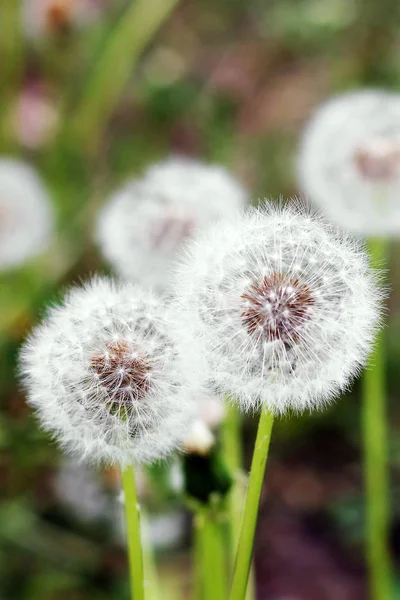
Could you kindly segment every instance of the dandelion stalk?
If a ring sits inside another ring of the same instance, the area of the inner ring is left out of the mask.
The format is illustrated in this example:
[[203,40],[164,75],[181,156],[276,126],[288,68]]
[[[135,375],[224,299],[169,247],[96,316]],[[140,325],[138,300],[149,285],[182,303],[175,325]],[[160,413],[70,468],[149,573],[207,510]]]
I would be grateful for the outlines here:
[[187,440],[186,445],[187,452],[183,460],[183,470],[185,482],[185,494],[187,505],[193,513],[194,535],[194,597],[198,600],[226,600],[228,592],[227,532],[227,519],[226,500],[232,484],[232,480],[222,459],[219,447],[214,445],[214,440],[212,436],[210,441],[211,445],[207,448],[196,440],[192,433],[192,438]]
[[228,400],[226,404],[226,415],[222,432],[222,449],[226,466],[230,471],[234,480],[234,484],[228,498],[228,505],[230,517],[231,538],[231,542],[236,543],[239,537],[241,520],[241,507],[243,500],[243,496],[239,479],[241,474],[242,466],[242,459],[241,436],[240,426],[241,418],[238,409]]
[[196,599],[201,598],[204,600],[226,600],[228,594],[227,577],[227,567],[225,550],[226,545],[220,520],[221,516],[218,509],[214,510],[213,508],[205,507],[198,510],[195,516],[195,524],[197,548],[196,553],[196,558],[199,562],[199,579],[196,592]]
[[202,568],[203,564],[203,546],[202,535],[203,529],[202,524],[202,516],[198,514],[194,516],[193,523],[193,534],[194,538],[193,549],[192,567],[193,581],[193,600],[203,600],[204,596]]
[[125,504],[127,531],[127,538],[129,559],[131,592],[132,600],[144,600],[144,583],[143,560],[141,539],[140,532],[140,519],[138,502],[135,481],[134,472],[132,467],[122,471],[122,482],[125,500]]
[[260,499],[272,430],[273,420],[273,416],[265,407],[261,413],[251,468],[250,476],[238,545],[236,561],[231,593],[230,600],[244,600],[246,593],[251,564],[253,545]]
[[142,52],[163,22],[169,15],[177,4],[179,0],[131,0],[127,8],[105,46],[103,53],[99,56],[85,86],[84,93],[69,125],[74,136],[85,146],[95,147],[102,132],[123,90],[130,78],[135,64],[138,60]]
[[[230,561],[233,567],[235,560],[235,553],[240,534],[242,508],[244,503],[245,493],[243,480],[243,451],[241,441],[241,416],[239,411],[236,406],[227,399],[226,408],[226,415],[223,426],[222,433],[222,447],[225,463],[233,476],[233,486],[231,491],[228,496],[228,507],[230,531],[230,541],[231,557]],[[255,596],[255,585],[253,573],[251,572],[246,596],[247,600],[252,600]]]
[[[370,358],[370,368],[365,371],[363,382],[363,419],[367,513],[366,519],[367,555],[369,570],[371,600],[387,600],[391,597],[390,590],[390,560],[388,548],[389,510],[388,461],[387,439],[388,435],[386,424],[385,362],[384,335],[382,329],[378,336],[375,347]],[[369,242],[371,262],[374,267],[382,266],[386,258],[387,248],[387,241],[383,239],[374,239]]]

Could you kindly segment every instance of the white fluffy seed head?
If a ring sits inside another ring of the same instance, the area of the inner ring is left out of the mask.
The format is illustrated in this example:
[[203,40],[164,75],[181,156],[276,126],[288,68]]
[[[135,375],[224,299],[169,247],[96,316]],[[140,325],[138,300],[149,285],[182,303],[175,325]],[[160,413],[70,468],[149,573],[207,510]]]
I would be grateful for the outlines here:
[[0,270],[7,270],[18,266],[45,249],[49,242],[53,224],[53,218],[49,198],[44,186],[36,172],[26,164],[18,161],[7,159],[0,159]]
[[329,218],[343,227],[364,235],[398,236],[400,232],[400,95],[377,90],[365,90],[339,96],[326,103],[316,113],[305,130],[298,156],[298,174],[302,191],[327,214]]
[[104,255],[119,275],[129,280],[136,280],[160,289],[167,289],[170,284],[170,273],[183,244],[195,231],[203,229],[221,218],[228,218],[244,206],[247,198],[245,192],[229,173],[221,167],[206,165],[182,158],[172,158],[150,168],[141,180],[132,181],[111,197],[99,216],[97,231],[98,243]]
[[99,278],[80,288],[73,288],[67,295],[62,306],[53,309],[27,342],[21,353],[21,369],[30,404],[35,408],[44,428],[52,432],[65,449],[90,462],[120,463],[124,466],[134,462],[149,462],[165,457],[183,441],[194,409],[193,394],[187,393],[188,381],[194,388],[194,375],[178,353],[174,342],[168,315],[160,300],[132,283],[122,284]]
[[274,413],[283,413],[290,409],[297,411],[316,408],[323,405],[344,389],[366,361],[380,320],[380,309],[383,293],[377,284],[377,276],[369,267],[367,256],[361,245],[308,211],[298,201],[285,206],[267,203],[260,209],[250,209],[235,221],[215,227],[189,247],[186,258],[178,268],[176,284],[177,311],[186,355],[202,352],[205,363],[205,376],[221,393],[234,396],[244,410],[265,406]]

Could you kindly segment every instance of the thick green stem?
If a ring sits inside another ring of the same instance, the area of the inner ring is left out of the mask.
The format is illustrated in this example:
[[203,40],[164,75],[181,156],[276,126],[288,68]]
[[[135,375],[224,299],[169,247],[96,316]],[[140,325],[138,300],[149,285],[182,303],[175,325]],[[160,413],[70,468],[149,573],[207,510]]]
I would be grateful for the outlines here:
[[195,516],[196,537],[197,549],[196,553],[201,565],[201,586],[197,585],[197,592],[201,591],[203,600],[226,600],[228,595],[227,582],[227,568],[225,552],[225,541],[218,512],[208,508],[206,509],[201,509]]
[[142,548],[140,530],[140,511],[137,497],[134,472],[132,467],[122,471],[122,480],[125,502],[126,521],[127,529],[127,539],[129,559],[131,594],[132,600],[144,600],[144,576]]
[[[245,492],[243,468],[243,454],[241,428],[241,415],[237,407],[228,398],[226,404],[226,415],[222,430],[222,447],[224,462],[232,474],[234,482],[231,491],[228,496],[228,506],[230,533],[230,561],[233,568],[236,555],[236,548],[239,540],[243,507],[245,498]],[[253,570],[251,570],[246,597],[246,600],[253,600],[255,597],[255,584]]]
[[[391,570],[388,546],[389,510],[388,459],[388,451],[387,447],[388,433],[386,423],[385,362],[384,339],[384,334],[382,330],[379,334],[369,362],[369,367],[365,372],[363,379],[363,420],[365,464],[366,506],[366,525],[367,555],[369,568],[370,586],[370,600],[388,600],[391,596],[390,574]],[[376,239],[369,242],[371,260],[371,264],[376,267],[382,267],[386,260],[387,244],[385,240]]]
[[202,546],[203,542],[203,516],[195,513],[193,521],[194,540],[193,549],[192,569],[193,591],[192,595],[194,600],[204,600],[203,577],[203,550]]
[[260,416],[258,429],[253,456],[248,487],[242,521],[231,593],[230,600],[244,600],[246,593],[252,557],[254,538],[257,520],[260,498],[271,436],[273,421],[273,415],[265,409],[263,409]]
[[150,42],[158,29],[177,4],[178,0],[132,0],[109,39],[92,72],[89,76],[80,102],[67,126],[71,133],[84,147],[95,148],[99,138],[125,87],[131,78],[134,67],[144,49]]
[[233,562],[235,557],[235,546],[239,538],[240,530],[242,506],[244,499],[241,485],[242,465],[241,430],[240,414],[236,407],[228,401],[226,407],[226,417],[223,425],[222,434],[222,448],[224,461],[234,480],[233,486],[228,498],[228,509],[230,518],[231,538],[231,542],[230,546],[233,554]]

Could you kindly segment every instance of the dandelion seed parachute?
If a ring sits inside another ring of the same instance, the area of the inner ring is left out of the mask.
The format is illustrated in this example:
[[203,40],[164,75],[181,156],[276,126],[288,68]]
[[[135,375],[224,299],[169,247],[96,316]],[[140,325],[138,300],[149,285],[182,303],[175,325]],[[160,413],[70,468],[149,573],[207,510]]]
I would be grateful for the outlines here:
[[380,321],[380,304],[382,296],[375,273],[369,268],[367,257],[361,245],[305,209],[298,202],[283,207],[266,203],[261,209],[251,209],[232,222],[214,228],[191,244],[177,271],[176,284],[176,302],[185,354],[189,355],[199,351],[205,360],[205,375],[220,392],[235,397],[243,409],[255,409],[264,406],[274,413],[283,413],[289,409],[299,411],[322,406],[344,389],[366,360]]
[[24,163],[9,159],[0,159],[0,270],[5,270],[16,267],[23,263],[28,259],[42,252],[49,243],[53,225],[53,216],[48,195],[39,177],[33,169]]
[[97,237],[99,245],[104,255],[119,275],[129,280],[136,280],[162,290],[170,286],[170,273],[184,242],[193,235],[195,231],[203,229],[221,218],[228,218],[244,206],[247,200],[246,193],[230,174],[221,167],[206,165],[182,158],[172,158],[149,169],[143,179],[131,182],[113,195],[100,214],[97,229]]
[[65,449],[89,462],[128,465],[134,463],[149,462],[165,457],[184,440],[194,407],[194,394],[188,394],[186,386],[196,380],[178,353],[172,336],[168,315],[160,300],[133,284],[114,283],[106,279],[97,278],[82,288],[74,288],[68,293],[62,306],[52,309],[47,318],[35,331],[22,350],[21,369],[30,404],[35,408],[44,428],[51,431]]
[[400,94],[368,89],[335,97],[318,109],[305,130],[300,146],[297,163],[300,186],[303,192],[326,213],[329,218],[343,227],[363,235],[382,236],[398,236],[400,232]]

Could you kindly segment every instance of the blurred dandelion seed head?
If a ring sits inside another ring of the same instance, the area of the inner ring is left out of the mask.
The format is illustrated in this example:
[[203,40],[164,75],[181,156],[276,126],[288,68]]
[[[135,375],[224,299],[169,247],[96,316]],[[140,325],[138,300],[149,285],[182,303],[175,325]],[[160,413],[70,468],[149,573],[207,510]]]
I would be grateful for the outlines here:
[[276,414],[291,410],[313,409],[326,403],[346,387],[365,362],[380,321],[380,305],[383,294],[377,284],[376,274],[369,268],[368,259],[359,243],[305,209],[301,203],[293,202],[285,207],[267,203],[260,209],[250,209],[236,220],[213,228],[191,244],[177,271],[176,299],[182,342],[188,355],[200,352],[204,359],[204,375],[220,393],[233,396],[244,409],[254,409],[263,404]]
[[168,313],[161,300],[133,284],[115,283],[107,279],[97,278],[82,288],[74,288],[68,293],[62,306],[52,309],[47,318],[34,332],[22,351],[21,366],[30,404],[35,408],[44,427],[52,432],[65,449],[91,462],[119,463],[148,462],[164,457],[184,440],[188,425],[196,409],[194,394],[188,392],[189,386],[192,390],[197,376],[179,355],[174,339]]
[[53,216],[48,194],[37,173],[28,165],[20,161],[5,159],[0,159],[0,269],[4,270],[17,267],[43,251],[49,243],[53,226]]
[[376,137],[366,140],[358,146],[353,157],[360,173],[365,178],[374,181],[390,182],[400,175],[400,139],[388,139]]
[[330,219],[347,229],[364,235],[387,236],[397,236],[400,232],[400,94],[368,89],[339,96],[329,101],[318,109],[305,130],[298,156],[298,171],[300,186],[309,199],[321,208]]
[[230,217],[246,204],[247,197],[245,191],[235,179],[221,167],[206,165],[182,158],[172,158],[164,162],[149,168],[142,179],[128,183],[125,187],[112,196],[99,215],[97,234],[98,243],[104,255],[119,275],[129,280],[137,280],[161,290],[167,289],[170,284],[170,275],[174,264],[186,241],[192,237],[196,231],[204,229],[217,220]]

